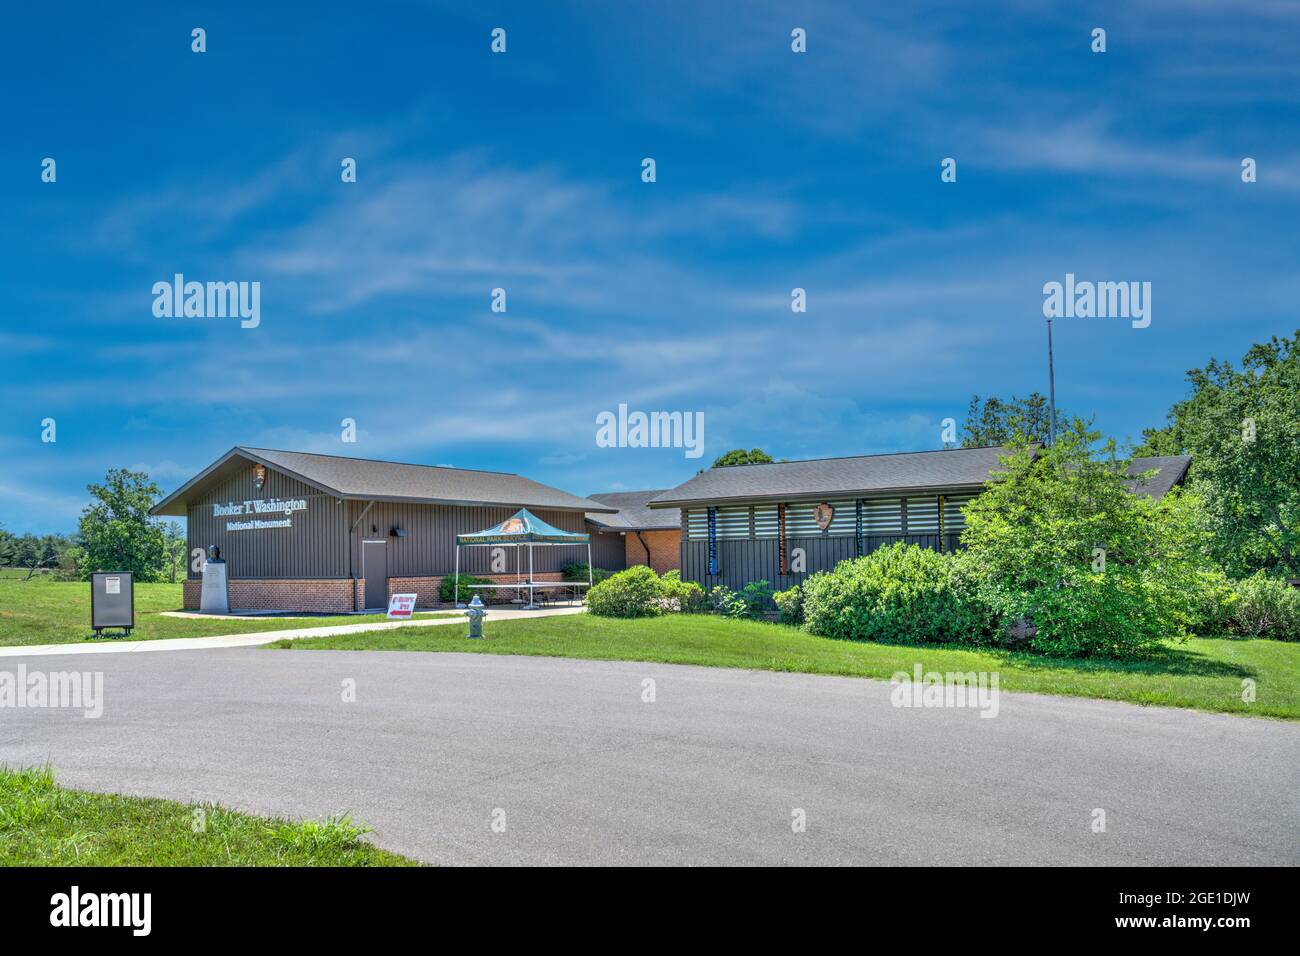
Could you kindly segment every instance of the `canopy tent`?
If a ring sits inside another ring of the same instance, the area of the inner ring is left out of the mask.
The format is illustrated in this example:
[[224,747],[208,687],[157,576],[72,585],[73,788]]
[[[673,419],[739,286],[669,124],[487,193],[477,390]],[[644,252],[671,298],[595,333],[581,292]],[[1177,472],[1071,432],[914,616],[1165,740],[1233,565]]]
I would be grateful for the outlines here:
[[[586,545],[587,549],[589,579],[586,586],[592,586],[591,550],[589,534],[558,529],[532,514],[527,507],[493,527],[481,531],[456,535],[455,577],[453,593],[455,602],[459,607],[459,554],[461,546],[527,545],[529,569],[527,582],[520,581],[517,585],[490,585],[494,587],[527,587],[529,593],[528,608],[535,608],[534,588],[552,586],[555,582],[537,582],[533,580],[533,545]],[[517,575],[521,574],[517,549]]]

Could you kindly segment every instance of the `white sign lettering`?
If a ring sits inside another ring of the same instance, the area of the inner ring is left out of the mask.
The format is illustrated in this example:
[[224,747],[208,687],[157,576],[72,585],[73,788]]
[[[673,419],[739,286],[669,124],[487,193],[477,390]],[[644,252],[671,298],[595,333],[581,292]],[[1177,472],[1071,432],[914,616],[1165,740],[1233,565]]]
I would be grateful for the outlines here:
[[307,502],[303,499],[257,499],[213,505],[213,516],[228,516],[281,513],[287,515],[293,512],[307,510]]
[[269,520],[257,519],[227,522],[225,531],[232,532],[293,527],[289,516],[294,512],[307,510],[307,503],[305,499],[280,499],[272,498],[249,500],[213,505],[213,513],[215,517],[257,515],[282,515],[286,517]]
[[278,528],[292,528],[292,523],[290,518],[274,520],[255,520],[226,522],[226,531],[231,532]]

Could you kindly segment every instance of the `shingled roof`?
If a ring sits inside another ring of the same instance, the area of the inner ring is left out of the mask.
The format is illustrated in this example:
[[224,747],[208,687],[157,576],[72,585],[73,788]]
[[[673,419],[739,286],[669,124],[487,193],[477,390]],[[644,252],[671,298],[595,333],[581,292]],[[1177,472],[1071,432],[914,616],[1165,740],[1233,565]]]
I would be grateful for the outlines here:
[[[994,471],[1001,470],[999,457],[1011,453],[1006,446],[979,447],[711,468],[650,500],[647,507],[653,510],[736,502],[866,496],[946,489],[979,489]],[[1146,483],[1131,482],[1133,491],[1159,499],[1185,478],[1192,457],[1181,455],[1133,459],[1128,472],[1131,477],[1155,470]]]
[[617,514],[587,514],[586,519],[594,525],[607,530],[618,531],[680,530],[680,510],[675,508],[651,509],[646,505],[652,498],[667,493],[670,489],[604,493],[588,495],[590,499],[618,509]]
[[1137,493],[1158,499],[1166,494],[1185,477],[1191,462],[1191,455],[1133,458],[1127,473],[1132,477],[1154,470],[1158,472],[1145,483],[1134,482],[1129,486]]
[[453,468],[238,446],[156,505],[150,512],[157,515],[186,515],[186,504],[226,472],[226,465],[236,457],[275,468],[331,495],[347,499],[411,502],[460,506],[500,506],[587,512],[617,512],[617,508],[561,491],[516,474]]
[[651,509],[709,504],[722,501],[747,501],[828,497],[850,497],[940,489],[979,488],[988,480],[991,472],[1000,469],[999,456],[1011,453],[1005,446],[981,447],[719,467],[709,469],[655,498],[648,504]]

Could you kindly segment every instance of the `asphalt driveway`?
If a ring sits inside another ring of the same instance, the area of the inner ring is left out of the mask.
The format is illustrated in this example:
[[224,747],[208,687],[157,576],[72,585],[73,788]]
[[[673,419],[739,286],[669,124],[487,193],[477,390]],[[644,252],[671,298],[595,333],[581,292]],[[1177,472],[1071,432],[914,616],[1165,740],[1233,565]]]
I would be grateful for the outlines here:
[[[450,864],[1300,864],[1300,725],[1098,701],[1003,693],[996,718],[982,718],[976,709],[896,709],[885,682],[651,664],[431,653],[280,651],[249,649],[4,659],[0,669],[103,671],[103,716],[87,720],[80,710],[0,709],[0,762],[18,766],[51,762],[65,786],[224,804],[251,812],[305,817],[350,810],[373,827],[380,845],[431,862]],[[1105,812],[1105,832],[1093,832],[1098,809]],[[654,702],[645,702],[645,679],[654,680]]]

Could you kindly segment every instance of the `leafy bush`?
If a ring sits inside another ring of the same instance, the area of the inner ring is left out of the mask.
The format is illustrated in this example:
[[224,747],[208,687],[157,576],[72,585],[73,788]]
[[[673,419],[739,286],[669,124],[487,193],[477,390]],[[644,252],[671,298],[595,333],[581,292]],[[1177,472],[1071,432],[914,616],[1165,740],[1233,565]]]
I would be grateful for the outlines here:
[[[478,577],[461,572],[457,587],[455,575],[448,575],[442,578],[439,589],[439,600],[444,603],[453,603],[453,589],[459,592],[456,599],[456,603],[467,603],[471,600],[476,588],[493,583],[490,579]],[[481,596],[481,600],[488,601],[489,596]]]
[[1261,572],[1236,583],[1236,602],[1231,609],[1227,622],[1228,629],[1234,633],[1246,636],[1261,636],[1287,641],[1300,641],[1300,589],[1291,586],[1281,579],[1267,576]]
[[707,599],[707,606],[710,611],[727,617],[743,617],[747,609],[745,602],[733,591],[725,585],[716,585],[709,593]]
[[804,596],[802,587],[797,584],[787,590],[775,592],[772,596],[778,610],[778,622],[796,626],[804,624]]
[[748,582],[736,596],[745,604],[740,616],[753,619],[765,619],[773,598],[773,590],[767,580]]
[[1235,583],[1218,567],[1202,569],[1193,578],[1193,599],[1188,609],[1190,613],[1189,630],[1202,635],[1220,635],[1229,629],[1239,597]]
[[832,570],[812,575],[802,586],[805,629],[814,634],[839,639],[899,642],[955,642],[976,644],[986,642],[989,617],[963,564],[955,556],[900,542],[859,558],[843,561]]
[[667,572],[661,577],[660,582],[664,598],[670,605],[668,609],[689,613],[696,613],[705,609],[706,597],[702,587],[698,583],[691,581],[681,581],[680,571],[674,569]]
[[1058,434],[1055,445],[1034,456],[1027,447],[1001,460],[1005,470],[966,508],[963,562],[977,575],[981,597],[997,614],[1003,635],[1021,632],[1033,651],[1076,656],[1091,655],[1136,656],[1155,648],[1165,639],[1185,637],[1198,623],[1209,563],[1206,557],[1208,537],[1203,510],[1195,496],[1175,491],[1158,500],[1130,491],[1126,460],[1115,458],[1112,442],[1095,451],[1100,435],[1078,420]]
[[[560,568],[563,581],[585,582],[589,580],[588,566],[586,562],[579,563],[566,563]],[[609,578],[614,572],[599,568],[592,568],[590,572],[590,579],[594,585]]]
[[748,583],[738,593],[723,585],[717,585],[708,594],[708,608],[715,613],[725,616],[740,619],[765,619],[767,612],[767,608],[772,599],[773,589],[766,580]]
[[599,616],[626,618],[654,616],[664,613],[664,589],[661,581],[652,569],[646,566],[638,565],[614,574],[589,590],[587,598],[587,606],[590,613]]

